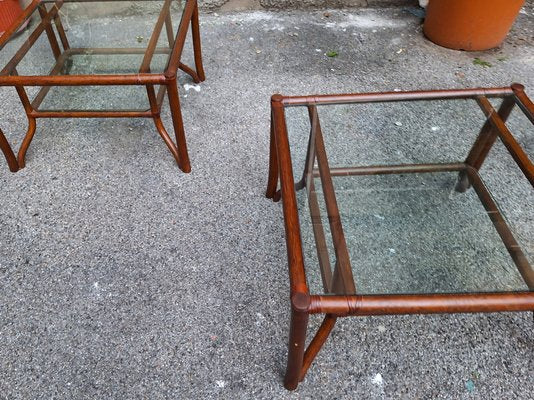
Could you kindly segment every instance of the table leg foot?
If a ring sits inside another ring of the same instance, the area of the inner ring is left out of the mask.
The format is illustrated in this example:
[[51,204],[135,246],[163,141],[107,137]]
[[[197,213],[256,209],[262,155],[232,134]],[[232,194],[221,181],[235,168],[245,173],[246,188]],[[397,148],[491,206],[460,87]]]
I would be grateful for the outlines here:
[[203,82],[203,79],[201,80],[197,72],[190,67],[185,64],[180,62],[179,64],[179,68],[190,76],[196,84]]
[[19,166],[15,156],[12,149],[4,135],[2,131],[0,129],[0,148],[2,151],[6,159],[9,168],[11,172],[16,172],[19,170]]
[[28,125],[28,129],[17,155],[18,164],[20,168],[25,168],[25,159],[26,153],[30,145],[35,133],[36,129],[36,119],[32,117],[28,117],[29,124]]
[[180,159],[178,149],[170,137],[163,124],[162,119],[158,116],[153,118],[156,128],[159,134],[165,143],[175,159],[178,165],[180,165]]

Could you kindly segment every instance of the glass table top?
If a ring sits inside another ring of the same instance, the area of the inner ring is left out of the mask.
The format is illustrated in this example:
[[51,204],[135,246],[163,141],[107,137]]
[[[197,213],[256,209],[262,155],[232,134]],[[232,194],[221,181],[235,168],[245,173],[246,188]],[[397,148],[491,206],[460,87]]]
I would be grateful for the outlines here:
[[[389,174],[368,173],[359,175],[348,175],[349,167],[431,163],[462,163],[485,121],[484,116],[474,100],[442,100],[406,103],[331,105],[318,106],[317,111],[331,178],[337,214],[324,198],[329,192],[328,183],[320,168],[318,144],[310,147],[314,162],[308,170],[305,187],[297,185],[296,195],[307,281],[311,294],[419,294],[529,291],[528,287],[491,218],[495,210],[486,210],[473,186],[463,193],[455,190],[459,175],[459,171]],[[506,225],[517,243],[513,250],[522,252],[530,265],[534,265],[534,190],[501,142],[497,140],[480,171],[481,185],[490,192]],[[295,176],[297,181],[303,176],[310,133],[308,110],[304,107],[287,107],[285,111]],[[517,107],[507,122],[528,154],[532,155],[534,128]],[[340,240],[331,223],[340,220],[344,240]],[[345,284],[333,273],[337,267],[340,276],[353,281]],[[498,108],[500,100],[491,101]]]
[[[40,76],[55,75],[120,75],[144,73],[165,73],[178,28],[181,22],[185,1],[169,1],[149,0],[145,1],[69,1],[61,2],[43,1],[28,17],[18,33],[13,34],[8,41],[7,33],[0,37],[0,75]],[[149,109],[145,88],[120,86],[106,87],[63,87],[51,87],[39,109],[50,110]],[[56,55],[48,37],[50,29],[58,47]],[[161,15],[161,29],[156,29]],[[31,95],[34,88],[27,87]],[[109,98],[113,104],[103,101]]]
[[[57,66],[58,60],[63,62],[53,73],[62,75],[77,74],[124,74],[140,72],[152,35],[156,44],[153,58],[148,56],[145,67],[146,72],[159,73],[164,72],[184,8],[185,1],[169,1],[149,0],[147,1],[101,1],[89,2],[67,1],[62,4],[51,2],[43,2],[26,20],[27,26],[20,32],[12,37],[1,49],[2,75],[15,73],[4,68],[21,48],[30,47],[27,51],[21,53],[22,58],[17,65],[17,75],[33,76],[47,75]],[[61,52],[65,55],[56,60],[47,37],[47,31],[44,27],[52,29]],[[160,33],[155,28],[160,14],[168,15],[167,22],[163,24]],[[69,47],[64,50],[62,32],[63,31]],[[51,14],[53,18],[41,17],[42,12]],[[0,43],[8,39],[1,36]]]

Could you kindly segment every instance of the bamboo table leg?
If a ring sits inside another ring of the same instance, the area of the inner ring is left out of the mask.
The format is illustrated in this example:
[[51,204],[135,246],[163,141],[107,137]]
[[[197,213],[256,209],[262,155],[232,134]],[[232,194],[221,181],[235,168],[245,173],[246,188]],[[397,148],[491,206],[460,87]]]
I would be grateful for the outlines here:
[[[488,118],[484,124],[464,163],[474,167],[478,172],[498,137],[497,129],[492,124]],[[504,99],[498,111],[500,117],[505,122],[508,118],[515,105],[515,100],[511,97],[509,97]],[[463,193],[471,186],[467,175],[465,172],[461,172],[458,178],[458,182],[456,187],[456,191]]]
[[5,157],[11,172],[17,172],[19,168],[19,166],[12,149],[4,135],[2,131],[0,129],[0,148],[2,151]]
[[201,45],[200,37],[199,18],[199,14],[198,5],[196,2],[192,17],[192,29],[193,45],[195,65],[197,75],[199,82],[205,81],[205,73],[203,67]]
[[176,79],[174,79],[169,82],[167,91],[172,117],[179,157],[179,165],[181,170],[187,173],[191,171],[191,168],[188,154],[186,141],[179,99]]
[[288,356],[287,367],[283,385],[289,390],[295,390],[301,378],[301,373],[303,365],[305,346],[306,333],[308,324],[309,315],[307,311],[299,310],[302,308],[307,308],[307,302],[309,302],[309,297],[297,293],[292,300],[292,307],[288,349]]

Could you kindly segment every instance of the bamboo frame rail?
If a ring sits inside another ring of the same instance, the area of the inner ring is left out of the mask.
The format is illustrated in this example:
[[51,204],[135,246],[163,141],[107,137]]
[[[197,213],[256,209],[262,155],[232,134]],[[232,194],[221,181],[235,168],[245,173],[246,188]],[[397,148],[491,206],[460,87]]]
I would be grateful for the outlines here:
[[292,106],[337,104],[360,103],[390,102],[403,101],[437,100],[454,99],[471,99],[477,96],[484,96],[490,98],[507,96],[514,93],[512,87],[484,89],[486,88],[469,89],[443,90],[421,91],[393,92],[369,93],[346,94],[332,95],[298,96],[293,96],[283,97],[282,102],[285,106]]
[[498,134],[502,142],[506,147],[530,183],[534,186],[534,165],[507,127],[504,122],[495,110],[489,101],[484,97],[477,97],[477,103],[478,103],[488,119],[497,131]]
[[517,293],[483,293],[471,294],[467,293],[457,294],[397,295],[374,295],[356,296],[322,295],[310,297],[310,306],[308,310],[309,314],[330,314],[339,316],[388,315],[463,313],[530,311],[534,310],[534,292],[519,292]]
[[335,251],[336,260],[336,265],[331,279],[332,283],[332,290],[336,292],[341,290],[348,294],[356,294],[356,288],[350,262],[350,258],[347,247],[332,179],[329,166],[323,137],[317,112],[315,107],[313,107],[314,112],[312,113],[313,125],[316,129],[315,138],[315,151],[318,163],[319,170],[319,174],[323,188],[324,196],[331,233]]
[[[509,87],[429,91],[395,92],[284,97],[278,94],[272,95],[269,168],[266,196],[276,201],[282,198],[289,270],[291,310],[287,367],[284,382],[286,389],[293,390],[303,378],[334,327],[337,318],[346,316],[515,311],[534,311],[534,271],[478,173],[496,140],[500,139],[529,182],[534,188],[534,165],[508,128],[504,123],[516,104],[534,124],[534,105],[527,96],[522,85],[514,84]],[[459,181],[455,190],[462,192],[472,186],[525,283],[527,291],[491,293],[465,293],[366,295],[358,293],[353,277],[331,176],[341,176],[450,172],[459,172]],[[465,160],[451,163],[329,167],[317,109],[317,105],[435,100],[468,99],[478,103],[487,119]],[[321,275],[325,294],[310,294],[306,278],[296,197],[296,191],[305,188]],[[284,107],[307,106],[310,125],[308,144],[302,177],[298,183],[294,180]],[[330,232],[336,260],[335,272],[332,273],[324,229],[314,179],[320,179],[330,226]],[[325,314],[324,321],[306,349],[305,347],[309,314]],[[492,97],[504,99],[497,112],[487,99]]]
[[311,128],[303,177],[299,186],[299,190],[306,187],[308,200],[312,221],[312,225],[320,267],[324,290],[329,294],[332,290],[332,281],[333,277],[328,253],[328,249],[326,241],[326,237],[321,219],[321,215],[313,177],[312,176],[316,155],[315,148],[318,118],[316,118],[317,111],[315,106],[309,106],[308,109],[312,127]]
[[[12,150],[3,133],[0,130],[0,148],[4,154],[10,170],[14,172],[25,166],[25,156],[36,130],[36,118],[152,118],[157,130],[182,171],[187,172],[191,170],[181,112],[176,76],[178,68],[184,71],[197,83],[205,80],[201,49],[198,6],[197,0],[187,0],[180,19],[176,34],[173,33],[170,8],[172,0],[162,0],[163,4],[146,48],[71,48],[61,20],[60,8],[66,3],[62,0],[33,0],[23,13],[0,38],[0,51],[21,25],[37,10],[40,20],[15,54],[0,71],[0,86],[10,86],[15,87],[28,118],[28,130],[15,158]],[[148,109],[128,110],[48,110],[39,108],[52,87],[61,86],[111,86],[145,86],[149,105]],[[137,73],[115,74],[111,73],[99,75],[91,74],[68,75],[70,57],[78,55],[123,55],[125,54],[143,54],[143,59]],[[56,62],[48,75],[31,76],[18,74],[16,67],[44,32],[47,36],[50,47]],[[166,93],[169,102],[176,142],[171,139],[161,120],[160,113]],[[191,68],[180,60],[190,25],[192,37],[195,68]],[[165,69],[158,73],[151,72],[150,65],[155,54],[166,54],[168,59]],[[32,101],[27,97],[25,86],[36,86],[41,87]],[[162,33],[164,27],[169,47],[158,47],[158,40]],[[94,0],[77,0],[71,2],[88,2]],[[155,91],[156,84],[160,86],[159,91]],[[45,3],[52,4],[49,8],[45,7]],[[127,0],[104,0],[118,2]],[[51,28],[53,23],[56,29]]]

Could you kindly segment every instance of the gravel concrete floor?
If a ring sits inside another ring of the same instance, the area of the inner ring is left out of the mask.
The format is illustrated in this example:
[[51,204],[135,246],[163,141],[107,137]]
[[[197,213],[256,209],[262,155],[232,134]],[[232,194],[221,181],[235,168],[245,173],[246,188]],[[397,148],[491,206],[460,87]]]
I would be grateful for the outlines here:
[[[423,38],[419,19],[401,8],[322,12],[260,12],[202,15],[202,39],[207,80],[196,89],[185,74],[180,77],[183,114],[193,171],[189,174],[181,174],[150,120],[39,120],[37,132],[27,156],[27,167],[16,174],[9,173],[4,161],[0,161],[2,203],[0,216],[0,399],[46,399],[317,398],[466,398],[489,399],[534,398],[534,335],[532,313],[349,318],[341,320],[297,391],[288,393],[281,384],[286,359],[289,313],[287,263],[281,206],[265,199],[269,138],[269,98],[272,93],[297,94],[487,86],[505,86],[515,81],[523,83],[534,98],[534,7],[527,5],[502,48],[482,53],[465,53],[440,48]],[[28,123],[13,89],[0,88],[0,126],[15,148],[19,147]],[[534,153],[532,129],[520,139],[530,155]],[[169,108],[164,105],[163,121],[171,127]],[[450,119],[434,115],[443,127],[452,126]],[[473,64],[475,56],[490,63],[491,67]],[[526,233],[534,234],[532,219],[527,221]],[[326,57],[328,51],[337,51],[338,57]],[[312,331],[321,321],[312,317]]]

